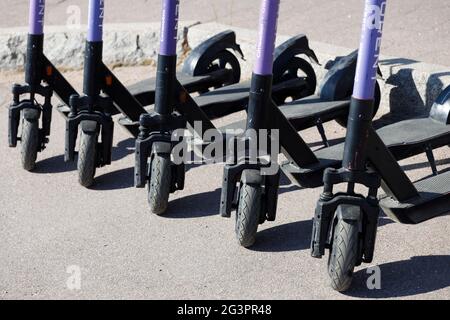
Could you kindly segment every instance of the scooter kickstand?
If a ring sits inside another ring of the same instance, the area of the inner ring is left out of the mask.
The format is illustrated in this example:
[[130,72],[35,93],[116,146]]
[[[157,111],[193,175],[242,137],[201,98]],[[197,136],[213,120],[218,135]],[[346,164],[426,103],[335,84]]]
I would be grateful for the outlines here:
[[425,152],[434,176],[436,176],[438,173],[435,158],[434,156],[432,147],[429,145],[428,144],[425,148]]
[[321,119],[318,119],[316,125],[319,133],[322,139],[322,140],[324,147],[328,147],[330,146],[328,140],[326,136],[325,130],[322,123]]

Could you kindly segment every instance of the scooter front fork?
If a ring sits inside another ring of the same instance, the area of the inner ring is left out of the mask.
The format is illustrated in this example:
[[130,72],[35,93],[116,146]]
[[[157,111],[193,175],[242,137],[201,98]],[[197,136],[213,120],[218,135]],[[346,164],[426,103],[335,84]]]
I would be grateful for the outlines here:
[[65,146],[65,162],[74,161],[75,157],[75,150],[76,142],[80,124],[82,130],[87,133],[100,132],[101,142],[97,142],[97,148],[98,152],[97,159],[97,167],[100,167],[111,164],[112,148],[114,127],[114,123],[111,116],[111,112],[113,105],[111,98],[98,96],[96,97],[72,95],[70,98],[70,111],[66,119]]
[[[51,98],[53,94],[53,91],[50,87],[38,85],[33,87],[29,85],[14,84],[12,88],[13,100],[12,104],[9,106],[8,129],[8,138],[10,147],[16,147],[19,139],[18,132],[22,113],[23,117],[29,121],[39,121],[42,114],[42,122],[39,131],[39,146],[38,151],[44,150],[50,134],[51,127],[52,111]],[[44,102],[42,105],[35,101],[35,95],[39,95],[44,98]],[[20,99],[23,94],[29,94],[30,98],[28,99]]]
[[[135,143],[135,187],[140,188],[144,188],[147,183],[150,179],[149,161],[155,153],[166,154],[170,155],[175,144],[179,142],[172,139],[172,133],[178,129],[185,129],[187,124],[185,119],[181,115],[175,114],[163,115],[156,112],[148,114],[141,114],[139,124],[139,134]],[[183,162],[179,164],[172,163],[172,181],[170,191],[172,194],[177,190],[183,190],[185,178],[185,164]]]
[[[327,169],[324,174],[324,190],[317,204],[315,214],[313,221],[313,227],[311,243],[311,255],[316,258],[321,258],[325,253],[325,249],[330,249],[332,244],[335,222],[339,219],[352,220],[357,221],[360,226],[360,232],[362,239],[362,248],[359,249],[360,255],[357,259],[357,266],[363,262],[370,263],[373,258],[379,214],[380,210],[377,198],[377,192],[381,184],[380,176],[373,172],[354,172],[343,169]],[[367,196],[356,194],[353,189],[356,183],[361,184],[367,187],[369,191]],[[347,183],[348,187],[347,192],[333,194],[333,186],[341,183]],[[349,210],[343,213],[343,216],[338,216],[337,210],[340,205],[352,206],[360,210]]]
[[239,187],[241,183],[256,184],[261,185],[263,192],[263,196],[262,211],[260,223],[267,221],[275,221],[276,215],[280,174],[280,170],[277,170],[276,174],[268,175],[264,175],[264,168],[269,166],[265,164],[252,164],[247,161],[242,161],[241,163],[231,164],[226,164],[224,167],[222,186],[220,208],[220,213],[222,217],[230,217],[232,212],[236,207],[236,203],[235,199],[239,196]]

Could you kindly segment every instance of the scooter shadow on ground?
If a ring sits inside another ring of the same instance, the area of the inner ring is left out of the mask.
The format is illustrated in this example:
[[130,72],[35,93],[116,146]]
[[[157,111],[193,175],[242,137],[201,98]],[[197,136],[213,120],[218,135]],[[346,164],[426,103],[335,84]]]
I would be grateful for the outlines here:
[[[316,142],[308,143],[308,146],[311,148],[321,147],[317,149],[313,149],[316,150],[326,148],[323,144],[323,141],[314,141]],[[331,146],[341,143],[345,141],[345,137],[340,137],[342,138],[330,139],[329,138],[328,142],[330,145]]]
[[372,273],[367,273],[367,269],[362,269],[354,274],[354,287],[344,294],[349,296],[361,298],[392,298],[407,297],[431,292],[450,287],[450,255],[433,255],[431,256],[416,256],[406,260],[387,263],[380,265],[381,273],[381,289],[368,290],[366,282]]
[[[77,162],[64,162],[64,155],[56,156],[41,160],[37,163],[36,168],[33,173],[41,174],[60,173],[68,172],[77,170]],[[117,161],[135,152],[134,151],[134,138],[130,138],[119,142],[116,147],[113,148],[112,157],[113,161]],[[112,172],[105,175],[112,175],[111,180],[113,180],[114,176],[116,172]],[[117,173],[122,176],[121,172],[124,170],[119,170]],[[131,185],[127,186],[128,187],[133,186],[133,181],[131,181]],[[106,191],[109,186],[105,185]],[[132,172],[131,176],[134,174]],[[106,179],[109,181],[111,179]]]
[[[260,231],[255,245],[249,248],[250,250],[264,252],[283,252],[309,250],[310,248],[311,242],[312,220],[303,220],[281,225]],[[394,223],[391,219],[383,214],[381,214],[378,225],[380,227]]]
[[248,249],[263,252],[284,252],[306,250],[310,249],[311,240],[312,220],[306,220],[304,221],[298,221],[273,227],[268,229],[263,230],[258,233],[258,238],[254,245]]
[[133,174],[134,176],[134,167],[127,168],[111,172],[98,176],[92,186],[87,189],[98,191],[105,191],[112,190],[125,189],[134,187]]
[[[373,122],[373,126],[377,129],[384,126],[392,124],[399,121],[420,116],[424,116],[428,115],[427,109],[424,102],[419,93],[412,75],[413,69],[406,68],[404,69],[400,69],[398,72],[391,75],[386,79],[385,84],[394,86],[392,87],[389,93],[389,112]],[[411,110],[411,106],[415,106],[413,110]]]
[[[219,207],[221,191],[221,187],[216,189],[217,190],[200,193],[198,193],[175,199],[170,204],[167,213],[161,217],[167,218],[180,219],[196,218],[208,216],[219,215]],[[292,185],[285,175],[281,174],[279,194],[296,190],[299,190],[299,187]],[[195,168],[199,166],[193,164],[186,167],[187,170]]]
[[[444,88],[444,84],[440,78],[450,76],[450,72],[444,72],[431,74],[427,79],[425,101],[422,98],[417,88],[413,75],[413,68],[403,68],[394,73],[394,68],[401,66],[411,65],[419,62],[415,60],[398,58],[399,59],[389,59],[381,61],[380,65],[390,67],[390,75],[385,81],[386,84],[394,86],[389,93],[389,100],[390,112],[373,122],[374,127],[377,128],[410,118],[424,117],[428,115],[433,104],[439,94]],[[410,106],[414,106],[413,110]]]
[[188,195],[188,196],[172,200],[168,208],[167,212],[160,217],[171,219],[183,219],[196,218],[210,216],[219,215],[219,204],[221,192],[220,188],[215,189],[217,190]]
[[[401,167],[406,171],[408,171],[415,170],[425,168],[429,168],[430,166],[428,161],[424,162],[418,163],[416,163],[405,165]],[[450,163],[450,159],[439,159],[441,160],[436,160],[436,165],[438,166],[442,166],[449,165]],[[431,172],[430,174],[422,178],[423,179],[428,178],[432,176]],[[448,170],[449,168],[444,169],[440,170],[440,172],[444,172]]]

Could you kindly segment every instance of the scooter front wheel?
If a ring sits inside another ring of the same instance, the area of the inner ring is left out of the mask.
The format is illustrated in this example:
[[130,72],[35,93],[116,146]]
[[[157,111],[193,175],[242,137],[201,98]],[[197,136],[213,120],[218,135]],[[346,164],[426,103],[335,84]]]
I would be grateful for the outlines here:
[[340,292],[348,290],[351,284],[354,270],[357,259],[359,239],[358,236],[359,234],[358,221],[347,221],[343,219],[338,219],[334,229],[334,233],[332,246],[328,263],[328,273],[330,277],[330,283],[332,288]]
[[168,201],[170,193],[172,176],[171,171],[171,166],[170,155],[160,154],[155,154],[152,158],[150,168],[150,180],[148,186],[148,202],[151,210],[154,214],[161,215],[165,213],[168,207]]
[[94,183],[94,179],[96,170],[97,162],[97,134],[91,133],[86,133],[82,131],[81,132],[78,161],[77,165],[78,173],[78,180],[80,184],[85,187],[90,187]]
[[236,214],[236,221],[235,230],[237,239],[240,245],[244,247],[249,247],[254,244],[258,227],[260,220],[262,197],[262,187],[259,185],[252,185],[241,182],[241,187],[239,188],[238,201],[238,206]]
[[21,144],[21,160],[23,168],[28,171],[32,171],[35,167],[39,145],[39,126],[38,121],[30,121],[26,119],[23,119],[22,129]]

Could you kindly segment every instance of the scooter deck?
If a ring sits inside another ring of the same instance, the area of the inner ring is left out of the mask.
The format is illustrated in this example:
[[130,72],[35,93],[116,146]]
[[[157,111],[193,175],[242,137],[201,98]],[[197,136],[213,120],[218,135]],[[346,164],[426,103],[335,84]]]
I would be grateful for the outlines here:
[[[376,131],[397,160],[401,160],[423,152],[424,152],[426,147],[436,148],[450,144],[450,126],[429,118],[407,120],[383,127]],[[327,167],[337,168],[341,166],[344,147],[344,142],[331,147],[318,150],[315,154],[319,162],[305,168],[300,168],[291,163],[282,165],[282,167],[288,176],[302,187],[313,188],[318,187],[322,185],[323,173]]]
[[408,224],[416,224],[425,221],[434,217],[450,213],[450,171],[413,183],[419,195],[416,197],[404,202],[400,202],[393,198],[387,195],[380,196],[380,205],[385,213],[395,220]]
[[[251,85],[250,81],[244,81],[239,83],[219,88],[196,97],[193,99],[197,104],[210,119],[215,119],[246,109],[249,97],[250,85]],[[274,94],[276,94],[275,90]]]
[[[195,97],[193,99],[200,109],[207,115],[210,120],[215,119],[246,109],[247,104],[249,97],[250,81],[245,81],[240,83],[222,87]],[[153,106],[149,106],[144,109],[150,113],[154,111]],[[122,123],[126,119],[121,119]]]
[[[241,83],[219,88],[195,98],[196,101],[201,103],[200,107],[214,105],[220,103],[226,104],[229,100],[233,107],[234,106],[248,95],[248,92],[250,84],[249,82],[243,82]],[[146,110],[149,112],[153,111],[154,98],[155,94],[156,78],[149,78],[134,84],[127,88],[134,97],[138,100],[141,105],[146,106]],[[177,75],[181,84],[189,91],[193,91],[203,89],[211,83],[212,75],[196,76],[191,76],[180,71]],[[63,105],[57,108],[65,117],[70,112],[70,108],[66,105]],[[228,87],[233,88],[239,92],[235,94],[231,94],[231,90],[227,90]],[[125,123],[127,121],[126,117],[120,120]],[[203,95],[208,95],[208,97],[202,98]],[[243,93],[247,90],[246,94]],[[244,109],[245,105],[241,108]],[[220,92],[220,97],[218,94]]]
[[[319,122],[321,123],[333,120],[341,116],[346,116],[350,104],[350,100],[325,101],[317,95],[310,96],[288,103],[279,107],[285,117],[288,119],[297,131],[304,130],[314,126]],[[235,122],[221,128],[219,129],[222,131],[233,129],[245,129],[246,125],[246,120]]]
[[280,109],[284,115],[298,131],[306,129],[314,126],[319,122],[327,122],[335,119],[341,116],[345,116],[348,112],[350,104],[350,100],[325,101],[317,95],[315,95],[288,103],[280,107]]
[[[247,80],[239,83],[218,88],[198,96],[193,99],[199,107],[211,120],[226,116],[246,109],[250,94],[251,81]],[[272,95],[276,96],[288,88],[299,88],[303,86],[306,87],[308,82],[303,78],[299,78],[292,80],[273,84]]]
[[[156,88],[156,78],[152,77],[138,82],[128,87],[130,92],[141,104],[145,106],[150,105],[154,103],[155,92]],[[208,75],[196,76],[187,75],[189,74],[182,72],[178,72],[177,77],[178,81],[190,92],[195,91],[195,88],[201,88],[208,87],[211,83],[212,76]]]
[[[251,81],[250,80],[223,87],[221,87],[195,97],[193,99],[197,105],[211,120],[226,116],[246,109],[248,103]],[[285,83],[280,83],[273,86],[272,94],[275,96],[287,88]],[[301,84],[307,85],[304,79],[299,78],[295,80],[295,86],[301,86]],[[245,128],[245,121],[236,122]],[[149,112],[153,112],[153,107],[147,108],[145,109]]]

